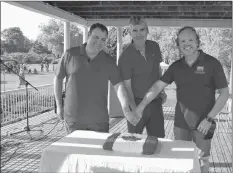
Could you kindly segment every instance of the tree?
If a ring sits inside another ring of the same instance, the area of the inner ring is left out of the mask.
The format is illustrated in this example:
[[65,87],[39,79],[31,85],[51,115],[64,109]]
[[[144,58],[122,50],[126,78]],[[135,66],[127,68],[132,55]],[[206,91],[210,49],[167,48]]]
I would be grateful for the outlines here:
[[29,52],[31,52],[29,53],[33,52],[37,54],[50,54],[51,52],[46,48],[48,47],[43,46],[41,43],[36,40],[31,48]]
[[177,28],[165,27],[151,27],[149,28],[149,32],[148,39],[151,40],[155,41],[159,44],[161,51],[163,59],[166,63],[170,64],[176,60],[180,58],[179,52],[176,45],[175,40],[176,36]]
[[29,52],[29,51],[33,45],[33,41],[28,39],[27,37],[24,37],[24,52]]
[[19,27],[13,27],[5,29],[1,32],[1,38],[4,42],[4,45],[5,49],[4,49],[7,53],[16,52],[24,52],[24,43],[25,37]]
[[34,42],[30,40],[25,36],[23,34],[19,27],[11,27],[6,29],[1,32],[1,54],[7,53],[22,52],[28,52],[32,45],[32,42]]
[[232,33],[231,29],[208,28],[198,28],[197,30],[200,36],[201,40],[201,49],[207,53],[211,55],[219,60],[223,66],[224,71],[226,76],[229,82],[230,75],[231,61],[232,53],[231,48],[232,50]]
[[109,27],[108,37],[107,44],[106,48],[107,48],[106,52],[108,52],[114,59],[115,61],[116,59],[117,43],[117,31],[115,27],[111,27],[110,29]]
[[[55,55],[57,58],[61,56],[63,52],[64,43],[64,27],[63,22],[53,19],[52,19],[47,23],[49,24],[42,24],[40,27],[41,32],[42,32],[38,37],[38,42],[39,42]],[[70,39],[71,47],[79,45],[81,45],[82,41],[81,37],[82,39],[81,31],[77,26],[73,25],[71,25],[70,28]]]

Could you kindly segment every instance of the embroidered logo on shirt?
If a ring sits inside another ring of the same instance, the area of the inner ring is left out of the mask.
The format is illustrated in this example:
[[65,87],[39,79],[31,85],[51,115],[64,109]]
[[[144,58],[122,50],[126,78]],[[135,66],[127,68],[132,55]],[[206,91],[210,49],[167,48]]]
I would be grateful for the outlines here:
[[195,73],[200,74],[205,74],[204,67],[205,66],[197,66],[197,68],[195,72]]

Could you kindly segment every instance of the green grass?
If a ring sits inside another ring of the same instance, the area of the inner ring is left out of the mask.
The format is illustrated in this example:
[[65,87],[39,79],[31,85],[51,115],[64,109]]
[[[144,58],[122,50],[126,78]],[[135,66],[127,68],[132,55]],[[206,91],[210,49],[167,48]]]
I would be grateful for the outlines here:
[[[34,87],[47,84],[51,84],[53,83],[54,73],[52,70],[52,66],[50,64],[49,72],[40,72],[40,65],[38,64],[33,64],[28,67],[32,69],[36,68],[39,73],[37,74],[25,74],[25,79],[34,86],[36,86]],[[12,73],[10,74],[1,73],[1,91],[5,91],[17,89],[19,82],[19,77],[16,75]],[[21,86],[21,88],[24,88],[24,86]]]
[[[53,83],[54,73],[52,70],[52,65],[50,65],[50,71],[48,72],[40,72],[40,64],[33,64],[28,67],[32,69],[36,68],[39,73],[40,74],[25,74],[25,79],[29,81],[34,87],[47,84],[51,84]],[[19,77],[14,74],[5,74],[5,76],[2,72],[1,77],[1,91],[5,91],[17,89],[19,81]],[[171,89],[165,89],[165,91],[167,95],[167,100],[165,104],[163,105],[170,106],[174,106],[176,103],[176,94],[175,90]],[[23,88],[25,87],[20,87]]]

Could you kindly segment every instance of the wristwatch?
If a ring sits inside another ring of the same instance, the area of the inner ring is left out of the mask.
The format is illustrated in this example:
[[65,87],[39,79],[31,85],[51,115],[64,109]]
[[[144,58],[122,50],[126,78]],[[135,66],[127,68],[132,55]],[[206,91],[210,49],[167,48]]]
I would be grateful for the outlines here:
[[214,120],[212,117],[207,116],[206,119],[207,121],[212,123]]

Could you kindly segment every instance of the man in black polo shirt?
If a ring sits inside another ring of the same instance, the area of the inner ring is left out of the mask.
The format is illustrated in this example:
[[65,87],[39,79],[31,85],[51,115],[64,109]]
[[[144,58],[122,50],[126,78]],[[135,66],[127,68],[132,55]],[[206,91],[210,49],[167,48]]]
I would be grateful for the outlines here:
[[[118,65],[120,69],[122,77],[124,78],[124,81],[129,98],[130,97],[133,109],[141,102],[146,93],[155,81],[157,81],[160,77],[162,72],[161,71],[160,63],[162,59],[160,48],[157,42],[147,40],[148,31],[148,27],[146,21],[142,18],[138,17],[134,17],[130,19],[130,34],[132,38],[132,42],[125,48],[120,57]],[[143,116],[139,123],[135,127],[129,122],[127,123],[128,127],[128,131],[132,133],[142,133],[145,126],[148,135],[150,135],[163,138],[165,136],[164,129],[164,119],[163,115],[162,102],[165,102],[166,98],[165,92],[162,92],[161,97],[156,98],[148,105],[143,113]]]
[[[143,100],[136,110],[137,114],[142,114],[145,106],[158,95],[159,92],[174,81],[177,87],[177,101],[175,113],[174,128],[174,135],[176,140],[193,140],[199,150],[200,163],[202,172],[208,172],[209,168],[209,159],[211,144],[211,140],[204,138],[210,128],[214,118],[221,110],[224,106],[229,96],[229,91],[226,78],[221,65],[218,60],[198,49],[200,43],[199,38],[194,28],[186,26],[180,29],[177,35],[177,44],[179,49],[183,56],[183,57],[172,64],[161,78],[155,83],[153,85],[147,93]],[[220,94],[215,101],[215,91],[218,90]]]
[[[54,85],[54,90],[57,107],[57,113],[60,117],[60,118],[65,120],[66,130],[69,133],[75,130],[91,130],[103,132],[109,132],[109,117],[107,107],[108,80],[110,80],[116,91],[125,115],[128,120],[133,124],[136,125],[139,119],[130,110],[126,92],[125,92],[120,73],[116,64],[112,57],[102,50],[104,49],[108,33],[106,26],[96,23],[91,26],[88,35],[88,39],[86,43],[79,47],[74,47],[69,49],[65,52],[58,65],[55,72]],[[64,104],[64,110],[62,104],[62,80],[66,77],[65,99]]]

